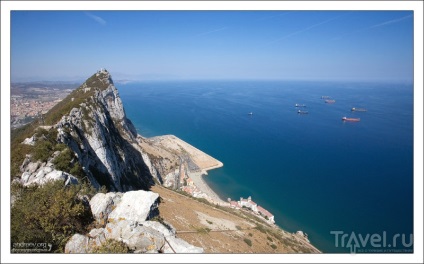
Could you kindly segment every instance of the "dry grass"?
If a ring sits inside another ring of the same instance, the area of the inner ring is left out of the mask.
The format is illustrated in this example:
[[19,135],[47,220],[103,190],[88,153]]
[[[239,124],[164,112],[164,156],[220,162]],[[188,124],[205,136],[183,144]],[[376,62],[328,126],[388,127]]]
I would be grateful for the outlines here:
[[[313,246],[301,239],[291,234],[272,227],[268,226],[263,230],[258,230],[256,222],[239,216],[235,213],[227,212],[205,204],[160,186],[153,186],[151,190],[158,193],[161,197],[162,201],[159,206],[160,215],[163,219],[171,224],[177,231],[177,236],[196,246],[203,247],[206,253],[284,253],[315,252]],[[269,236],[277,234],[281,234],[280,239],[273,239],[272,244],[269,240]],[[251,241],[251,246],[244,241],[248,239]]]

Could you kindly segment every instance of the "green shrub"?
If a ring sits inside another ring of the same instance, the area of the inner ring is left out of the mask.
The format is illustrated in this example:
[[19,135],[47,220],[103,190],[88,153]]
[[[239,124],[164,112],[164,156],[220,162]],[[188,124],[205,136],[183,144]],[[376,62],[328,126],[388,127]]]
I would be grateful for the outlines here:
[[66,243],[70,236],[76,233],[87,233],[86,227],[93,221],[90,208],[77,198],[77,193],[81,190],[81,185],[64,187],[63,181],[51,181],[40,187],[34,186],[27,187],[21,192],[20,196],[15,202],[11,209],[11,239],[12,243],[24,242],[27,243],[49,243],[53,244],[52,251],[57,252],[62,252]]
[[69,171],[69,173],[77,177],[77,178],[81,178],[84,177],[85,174],[81,166],[77,160]]
[[46,162],[51,155],[52,155],[55,150],[57,143],[56,139],[57,137],[57,132],[54,128],[48,131],[44,129],[40,128],[38,128],[35,132],[36,141],[34,147],[32,151],[32,157],[34,161],[41,160],[39,161]]
[[15,144],[11,144],[11,178],[16,177],[21,175],[20,167],[22,164],[27,154],[31,153],[33,149],[33,146],[28,145],[24,144],[19,143]]
[[206,234],[210,232],[211,230],[210,228],[206,228],[200,227],[202,228],[196,228],[196,231],[201,234]]
[[[76,159],[72,150],[65,145],[64,149],[53,161],[54,166],[55,164],[55,169],[67,172],[75,176],[80,179],[82,179],[85,175],[85,174],[80,164],[77,159]],[[59,144],[57,145],[61,145],[63,144]]]
[[36,143],[32,152],[32,159],[35,161],[39,160],[39,161],[43,162],[47,162],[48,158],[53,154],[54,150],[54,146],[51,142],[44,140],[38,140]]
[[277,249],[277,246],[274,244],[269,245],[271,246],[271,248],[275,249],[273,250]]
[[54,148],[56,152],[57,151],[64,151],[62,150],[66,149],[67,145],[65,144],[60,143],[56,144]]
[[99,190],[99,191],[97,192],[106,194],[108,191],[107,187],[104,185],[102,185]]
[[266,233],[267,230],[266,229],[263,225],[257,224],[258,225],[254,228],[256,229],[263,233]]
[[200,198],[194,197],[194,199],[198,201],[207,205],[212,205],[208,200],[204,198]]
[[252,245],[252,241],[249,239],[248,238],[244,238],[244,240],[243,240],[245,243],[251,247]]
[[69,171],[71,167],[71,162],[73,158],[73,154],[69,148],[67,148],[61,152],[53,161],[54,166],[55,164],[55,169],[58,170],[65,171]]
[[92,252],[92,253],[103,254],[111,254],[115,253],[116,254],[129,253],[129,249],[128,247],[124,242],[110,239],[107,240],[107,241],[100,246],[93,249]]

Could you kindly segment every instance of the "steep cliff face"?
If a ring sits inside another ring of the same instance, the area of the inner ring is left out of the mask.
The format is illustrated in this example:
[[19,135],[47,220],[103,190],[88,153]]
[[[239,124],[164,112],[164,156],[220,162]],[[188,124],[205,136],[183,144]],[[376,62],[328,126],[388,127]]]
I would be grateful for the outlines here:
[[125,191],[149,188],[154,182],[150,169],[143,158],[143,154],[136,141],[136,131],[131,121],[127,118],[118,92],[109,73],[103,70],[96,73],[64,100],[73,108],[61,117],[60,121],[53,126],[58,132],[58,141],[70,147],[75,154],[85,173],[93,186],[98,187],[103,185],[112,191]]

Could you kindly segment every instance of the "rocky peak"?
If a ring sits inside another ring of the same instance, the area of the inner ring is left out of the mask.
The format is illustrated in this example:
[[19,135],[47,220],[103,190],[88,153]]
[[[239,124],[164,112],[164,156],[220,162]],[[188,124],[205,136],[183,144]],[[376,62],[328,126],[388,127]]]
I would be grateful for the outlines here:
[[[114,84],[110,73],[102,69],[90,77],[79,87],[46,114],[42,125],[48,125],[49,129],[57,131],[57,144],[61,143],[67,145],[75,155],[85,174],[93,186],[97,188],[105,186],[112,191],[125,191],[147,189],[154,183],[150,166],[150,161],[140,148],[136,140],[137,134],[132,122],[126,116],[125,111],[118,91]],[[24,141],[24,144],[35,145],[37,139],[33,136]],[[26,168],[21,168],[22,174]]]

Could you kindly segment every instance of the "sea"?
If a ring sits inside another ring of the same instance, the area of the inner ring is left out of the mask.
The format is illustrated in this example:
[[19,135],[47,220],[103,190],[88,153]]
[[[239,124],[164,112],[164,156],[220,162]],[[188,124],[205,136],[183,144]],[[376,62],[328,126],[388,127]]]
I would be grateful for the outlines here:
[[[148,81],[117,84],[126,113],[142,136],[149,137],[172,134],[225,163],[222,168],[209,171],[204,181],[224,200],[251,196],[256,203],[274,214],[277,225],[289,232],[301,230],[306,233],[311,243],[324,253],[413,253],[413,83],[317,81],[255,81],[249,80],[219,81]],[[344,122],[341,117],[361,118],[359,122]],[[328,105],[321,96],[328,96],[336,102]],[[366,112],[351,112],[352,107],[365,108]],[[299,109],[309,113],[298,114]],[[300,108],[294,105],[305,104]]]

